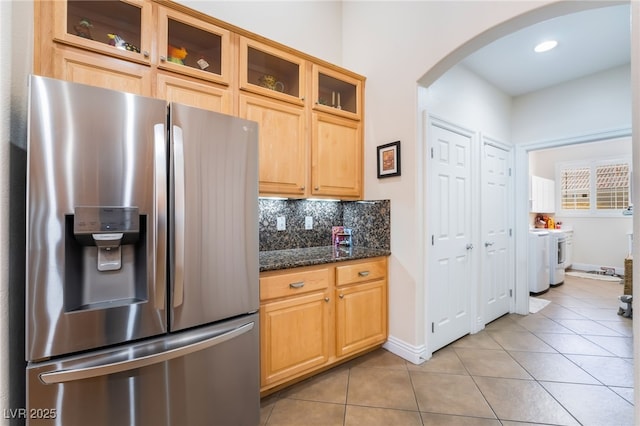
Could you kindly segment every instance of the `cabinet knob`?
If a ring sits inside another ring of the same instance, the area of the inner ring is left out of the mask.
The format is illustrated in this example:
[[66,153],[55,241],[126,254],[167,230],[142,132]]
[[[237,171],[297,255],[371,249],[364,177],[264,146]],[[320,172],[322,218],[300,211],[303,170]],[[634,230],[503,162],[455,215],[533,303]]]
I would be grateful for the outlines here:
[[147,50],[143,51],[143,55],[145,58],[149,58],[150,54],[149,55],[149,51],[145,51]]
[[304,191],[305,190],[305,186],[301,186],[300,189],[300,190]]
[[165,60],[166,62],[166,57],[164,56],[160,56],[160,60],[164,62]]
[[314,190],[317,190],[315,191],[319,190],[319,188],[317,185],[315,188],[314,186]]
[[340,294],[339,297],[341,299],[345,298],[344,297],[344,294]]
[[331,300],[327,297],[326,296],[324,300],[326,301],[324,302],[328,302]]

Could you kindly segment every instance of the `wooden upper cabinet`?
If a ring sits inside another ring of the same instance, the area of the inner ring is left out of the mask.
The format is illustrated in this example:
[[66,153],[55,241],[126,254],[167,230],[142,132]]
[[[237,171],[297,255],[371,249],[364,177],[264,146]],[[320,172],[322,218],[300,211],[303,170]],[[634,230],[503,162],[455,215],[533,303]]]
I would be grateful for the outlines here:
[[306,73],[304,59],[300,57],[245,37],[240,37],[240,56],[239,60],[240,82],[240,89],[267,96],[299,105],[305,105],[305,79]]
[[361,122],[314,111],[312,119],[311,158],[311,195],[337,197],[343,199],[362,199],[363,158]]
[[[69,0],[56,2],[53,11],[53,39],[57,42],[144,64],[150,64],[151,58],[153,26],[152,9],[152,3],[141,0],[104,1],[89,1]],[[41,19],[48,19],[45,15]]]
[[144,96],[151,96],[151,73],[150,68],[122,60],[97,55],[67,46],[53,48],[52,52],[54,77],[67,81],[137,94]]
[[226,85],[230,85],[232,69],[231,40],[230,31],[166,7],[158,6],[158,28],[157,37],[158,55],[157,64],[158,68]]
[[314,110],[326,112],[352,119],[360,120],[362,113],[362,80],[340,73],[329,68],[314,64],[312,68],[312,105]]
[[169,102],[174,102],[194,107],[231,115],[233,111],[233,97],[232,92],[224,88],[201,81],[188,79],[184,77],[172,75],[169,73],[158,73],[156,80],[157,82],[156,97],[167,100]]
[[240,117],[258,122],[260,126],[259,137],[259,192],[264,195],[284,195],[292,197],[301,197],[306,194],[308,147],[305,122],[306,117],[304,108],[264,97],[246,94],[241,94],[239,98]]

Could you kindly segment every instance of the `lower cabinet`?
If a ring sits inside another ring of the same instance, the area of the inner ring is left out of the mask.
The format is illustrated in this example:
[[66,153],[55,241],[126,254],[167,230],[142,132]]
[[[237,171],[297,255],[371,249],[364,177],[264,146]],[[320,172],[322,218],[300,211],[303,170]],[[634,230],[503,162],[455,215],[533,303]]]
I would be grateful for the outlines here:
[[346,356],[385,341],[387,336],[387,294],[386,281],[380,280],[369,283],[349,286],[336,290],[336,351],[338,356]]
[[271,389],[281,387],[380,345],[386,341],[388,335],[387,318],[387,257],[369,259],[262,273],[260,278],[261,302],[260,312],[261,360],[261,390],[265,395]]

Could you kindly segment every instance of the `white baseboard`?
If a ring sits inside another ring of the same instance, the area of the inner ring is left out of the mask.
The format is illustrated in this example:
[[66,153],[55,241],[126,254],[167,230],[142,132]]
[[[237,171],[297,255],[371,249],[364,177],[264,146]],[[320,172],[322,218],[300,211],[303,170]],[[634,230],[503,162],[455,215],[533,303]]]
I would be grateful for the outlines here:
[[429,353],[427,357],[427,350],[425,345],[415,346],[389,335],[387,342],[382,346],[387,350],[392,353],[399,356],[412,363],[418,365],[424,362],[431,357]]
[[569,269],[587,272],[592,271],[599,271],[601,267],[611,267],[615,269],[615,273],[620,275],[624,275],[624,266],[597,265],[591,264],[573,263]]

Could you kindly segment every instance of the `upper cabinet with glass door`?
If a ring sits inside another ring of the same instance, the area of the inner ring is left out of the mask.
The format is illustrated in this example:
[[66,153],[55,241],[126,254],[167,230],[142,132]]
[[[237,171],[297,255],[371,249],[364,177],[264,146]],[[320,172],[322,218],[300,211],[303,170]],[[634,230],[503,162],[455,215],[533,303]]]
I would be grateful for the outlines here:
[[54,9],[54,41],[117,57],[144,64],[149,64],[151,48],[153,27],[152,18],[152,3],[140,0],[112,1],[89,1],[69,0],[65,2],[60,2]]
[[240,89],[293,103],[299,105],[305,105],[305,62],[303,58],[247,38],[241,36],[240,41]]
[[315,64],[312,69],[312,84],[313,106],[314,110],[323,111],[353,119],[360,119],[362,111],[362,79],[355,78],[343,73]]
[[177,11],[159,5],[158,10],[158,47],[159,53],[158,68],[226,85],[230,85],[231,75],[231,32],[227,30]]

